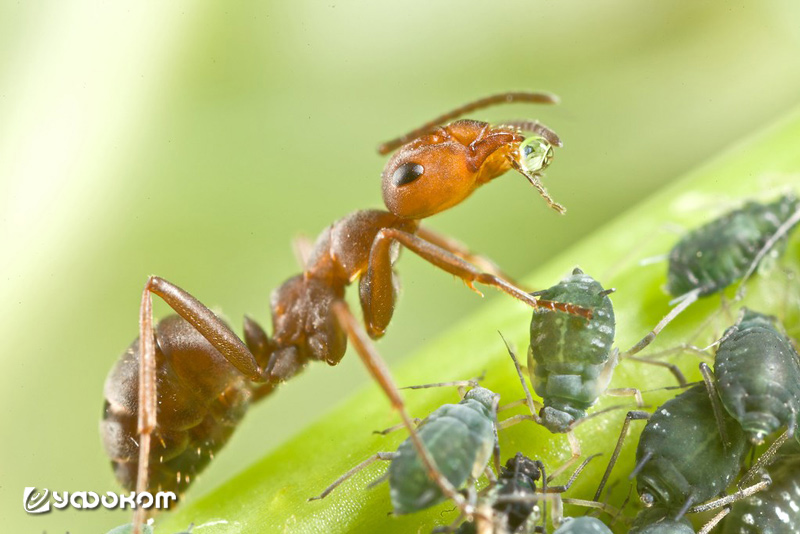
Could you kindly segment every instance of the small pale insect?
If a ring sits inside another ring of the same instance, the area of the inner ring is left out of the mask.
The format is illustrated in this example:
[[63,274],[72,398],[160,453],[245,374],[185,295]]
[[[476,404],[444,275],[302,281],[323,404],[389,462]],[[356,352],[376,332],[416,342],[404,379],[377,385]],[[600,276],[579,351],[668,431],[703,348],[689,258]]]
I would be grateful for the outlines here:
[[[498,396],[488,389],[477,387],[467,392],[463,400],[457,404],[446,404],[436,409],[418,427],[417,434],[443,477],[456,489],[463,488],[469,480],[478,478],[486,468],[497,442],[495,424]],[[442,502],[445,498],[439,486],[429,475],[410,438],[400,444],[396,452],[378,453],[349,471],[312,500],[325,497],[342,482],[376,460],[391,460],[388,473],[391,501],[395,514],[405,514],[415,512]]]
[[698,384],[662,405],[650,418],[641,435],[636,453],[637,465],[637,490],[643,503],[647,506],[657,506],[676,513],[672,519],[679,520],[690,507],[707,501],[723,493],[738,475],[749,446],[740,427],[729,415],[722,414],[730,444],[726,449],[720,436],[709,396],[704,386]]
[[739,422],[752,443],[762,443],[764,438],[783,427],[788,427],[793,434],[800,416],[800,357],[779,322],[775,318],[744,308],[740,320],[726,331],[716,353],[714,366],[715,386],[726,411]]

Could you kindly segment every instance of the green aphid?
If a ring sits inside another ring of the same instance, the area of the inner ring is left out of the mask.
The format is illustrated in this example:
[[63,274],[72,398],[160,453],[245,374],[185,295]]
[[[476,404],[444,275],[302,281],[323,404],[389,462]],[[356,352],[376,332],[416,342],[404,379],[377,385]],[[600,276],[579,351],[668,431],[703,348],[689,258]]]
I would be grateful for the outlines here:
[[[787,194],[772,203],[764,204],[752,201],[686,234],[670,251],[667,288],[670,294],[677,297],[696,291],[699,298],[722,290],[743,277],[754,267],[758,254],[784,223],[795,218],[799,211],[800,203],[794,194]],[[785,249],[788,233],[784,233],[771,248],[771,254],[778,257]]]
[[[477,479],[485,470],[497,444],[497,437],[495,424],[498,395],[485,388],[476,387],[469,391],[458,404],[446,404],[436,409],[415,430],[425,449],[431,457],[442,478],[447,480],[455,489],[462,489],[469,480]],[[376,460],[391,461],[388,471],[391,501],[395,514],[405,514],[419,511],[442,502],[445,498],[439,484],[430,477],[410,438],[400,444],[396,452],[379,452],[346,473],[311,501],[323,498],[348,478]]]
[[759,493],[734,504],[731,512],[726,518],[720,534],[797,534],[800,530],[800,449],[795,442],[788,442],[782,450],[793,450],[794,454],[788,455],[771,469],[772,483],[770,487]]
[[800,357],[780,324],[775,318],[744,308],[740,320],[726,331],[716,353],[714,367],[715,385],[723,405],[729,414],[739,422],[751,441],[756,444],[763,442],[764,438],[781,428],[785,427],[799,439],[800,433],[795,432],[800,414]]
[[[487,389],[478,387],[469,391],[460,403],[443,405],[430,414],[418,429],[418,434],[444,477],[456,488],[463,488],[469,479],[479,477],[487,466],[496,442],[495,417],[495,406],[497,395]],[[407,439],[399,446],[395,457],[392,461],[388,470],[391,501],[396,514],[405,514],[421,510],[442,502],[444,498],[439,487],[429,476],[411,441]]]
[[724,493],[739,473],[749,446],[741,428],[735,420],[726,414],[721,414],[729,442],[726,448],[720,435],[709,395],[703,384],[693,387],[665,403],[651,416],[640,437],[636,455],[637,490],[643,503],[647,506],[654,506],[674,512],[673,519],[678,521],[690,507],[703,503]]
[[552,432],[561,433],[569,431],[576,422],[586,417],[588,410],[606,390],[618,360],[618,351],[612,348],[615,334],[615,318],[612,303],[608,296],[614,290],[605,290],[600,283],[576,268],[570,276],[548,289],[537,293],[543,299],[574,304],[592,310],[593,314],[590,320],[564,313],[545,310],[534,310],[530,326],[530,347],[528,353],[528,364],[534,389],[543,400],[544,405],[539,414],[542,424]]
[[743,283],[767,258],[776,258],[785,251],[789,233],[800,221],[800,202],[793,193],[788,193],[772,203],[764,204],[752,201],[688,233],[673,247],[668,256],[667,289],[677,304],[646,336],[625,352],[623,356],[630,356],[637,353],[649,345],[664,327],[698,299],[724,290],[736,281]]

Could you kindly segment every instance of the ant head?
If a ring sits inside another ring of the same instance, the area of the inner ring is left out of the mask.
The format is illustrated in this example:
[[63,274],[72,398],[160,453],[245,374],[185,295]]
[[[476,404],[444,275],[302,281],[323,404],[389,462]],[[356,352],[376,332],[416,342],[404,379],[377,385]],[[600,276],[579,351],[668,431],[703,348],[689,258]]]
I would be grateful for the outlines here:
[[539,173],[549,165],[553,157],[553,144],[544,137],[537,135],[526,138],[514,129],[504,126],[493,128],[483,121],[460,120],[402,146],[386,165],[382,177],[383,198],[388,210],[400,217],[414,219],[426,218],[460,203],[479,187],[513,168],[528,179],[553,208],[562,213],[565,209],[550,199],[539,180]]
[[[522,102],[555,103],[555,96],[544,93],[505,93],[475,101],[440,117],[405,135],[381,145],[378,151],[383,154],[398,149],[386,166],[382,175],[383,198],[388,210],[399,217],[411,219],[422,219],[447,209],[465,200],[475,189],[513,168],[526,177],[553,209],[562,213],[565,209],[551,199],[539,180],[539,173],[549,165],[553,157],[553,147],[562,145],[556,134],[536,121],[511,121],[495,128],[485,122],[459,119],[444,126],[439,125],[464,113],[499,103]],[[535,135],[525,138],[520,131],[532,131]]]
[[382,176],[383,199],[388,209],[397,216],[413,219],[425,218],[459,204],[481,185],[511,168],[510,156],[523,139],[521,135],[507,129],[491,129],[487,123],[467,120],[459,120],[402,146],[387,164]]

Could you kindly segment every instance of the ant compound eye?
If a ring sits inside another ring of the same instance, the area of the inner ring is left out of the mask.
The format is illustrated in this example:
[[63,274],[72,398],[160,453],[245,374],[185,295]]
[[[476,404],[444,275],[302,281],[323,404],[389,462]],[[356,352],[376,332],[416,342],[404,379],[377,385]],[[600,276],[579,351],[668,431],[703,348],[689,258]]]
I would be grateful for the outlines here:
[[409,184],[421,176],[424,172],[424,167],[418,163],[408,162],[398,167],[394,172],[392,176],[392,183],[397,187]]
[[527,138],[519,147],[520,162],[526,170],[535,173],[545,168],[551,163],[553,155],[553,150],[552,146],[545,138],[538,136],[535,136]]

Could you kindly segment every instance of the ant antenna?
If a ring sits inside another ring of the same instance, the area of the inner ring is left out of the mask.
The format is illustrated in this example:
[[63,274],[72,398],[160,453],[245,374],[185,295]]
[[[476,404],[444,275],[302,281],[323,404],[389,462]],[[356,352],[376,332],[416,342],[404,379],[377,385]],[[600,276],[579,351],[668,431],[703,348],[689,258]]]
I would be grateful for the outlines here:
[[500,104],[521,102],[551,104],[558,103],[558,97],[550,93],[530,92],[507,92],[486,97],[473,101],[444,114],[401,136],[383,143],[378,148],[378,154],[385,155],[409,141],[427,133],[440,124],[450,121],[470,112]]

